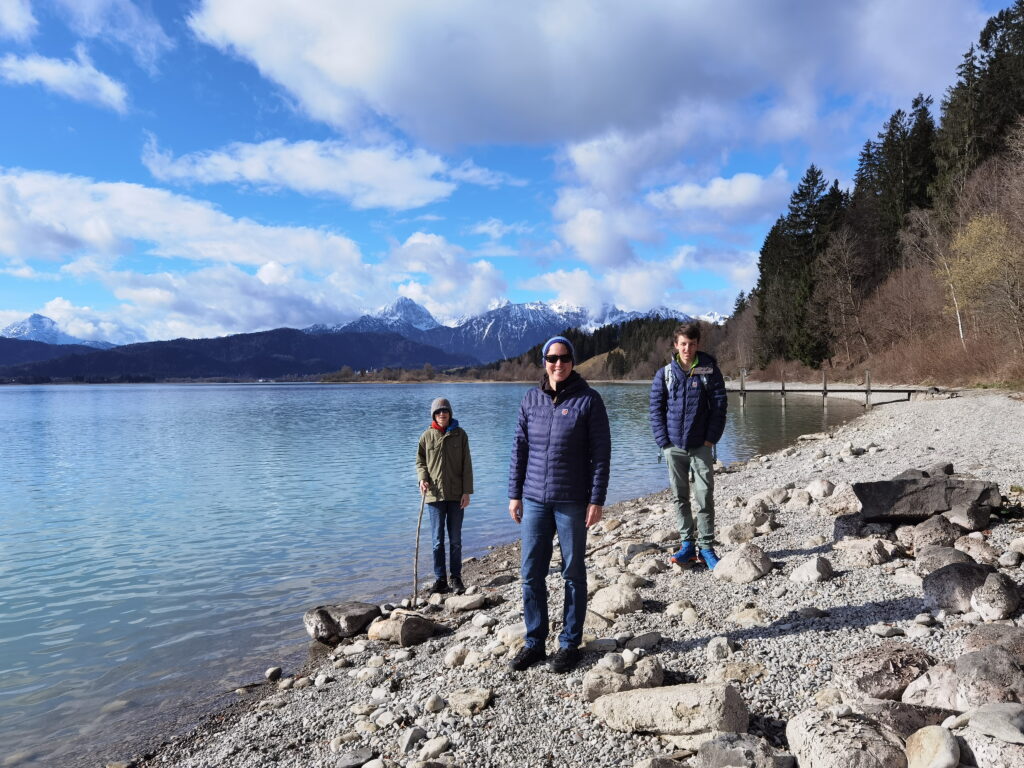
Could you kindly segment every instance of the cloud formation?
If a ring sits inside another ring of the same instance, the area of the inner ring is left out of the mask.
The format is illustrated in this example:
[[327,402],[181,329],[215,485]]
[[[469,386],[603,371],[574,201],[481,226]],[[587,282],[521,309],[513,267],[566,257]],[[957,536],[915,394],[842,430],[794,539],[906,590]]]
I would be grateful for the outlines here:
[[[805,124],[807,88],[837,92],[868,90],[899,104],[919,90],[939,92],[981,21],[974,9],[956,0],[908,0],[895,9],[885,0],[863,0],[839,4],[792,0],[772,4],[709,0],[681,4],[672,0],[596,4],[578,0],[525,0],[513,4],[451,0],[440,5],[401,0],[364,5],[283,4],[274,0],[203,0],[189,21],[199,39],[252,62],[268,78],[286,88],[312,117],[348,130],[382,117],[418,140],[441,146],[495,142],[580,142],[614,128],[634,135],[659,124],[666,113],[684,104],[727,104],[770,97],[779,104],[775,126],[797,131]],[[929,35],[920,35],[920,19],[929,18]]]
[[151,13],[143,11],[130,0],[56,0],[72,30],[83,38],[98,39],[127,48],[139,65],[150,71],[154,71],[159,58],[174,47],[174,41],[167,35],[158,21]]
[[38,24],[32,12],[29,0],[7,0],[0,4],[0,37],[5,37],[19,41],[28,40],[35,32]]
[[128,97],[125,86],[94,67],[83,46],[79,45],[76,49],[76,59],[55,59],[33,54],[24,57],[8,54],[0,59],[0,78],[12,84],[39,85],[55,93],[83,102],[99,105],[123,114],[127,111]]
[[725,217],[748,216],[759,216],[765,212],[778,212],[789,196],[792,186],[783,167],[779,166],[768,177],[743,171],[728,178],[716,177],[703,185],[691,182],[679,184],[649,194],[647,200],[658,209],[668,212],[704,211],[716,213]]

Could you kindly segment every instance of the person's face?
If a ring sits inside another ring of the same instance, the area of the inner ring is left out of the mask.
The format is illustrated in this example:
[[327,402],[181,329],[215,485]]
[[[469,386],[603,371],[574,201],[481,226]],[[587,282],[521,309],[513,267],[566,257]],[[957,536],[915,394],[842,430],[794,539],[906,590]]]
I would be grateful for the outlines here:
[[[565,344],[561,343],[555,343],[550,346],[545,357],[545,370],[551,383],[559,383],[567,379],[571,372],[573,367],[571,352]],[[554,362],[550,362],[552,358],[555,358]]]
[[698,350],[699,344],[698,340],[688,338],[684,335],[680,335],[676,337],[674,347],[684,365],[691,365]]
[[434,412],[434,419],[438,425],[443,428],[449,425],[451,418],[451,411],[445,408],[442,408]]

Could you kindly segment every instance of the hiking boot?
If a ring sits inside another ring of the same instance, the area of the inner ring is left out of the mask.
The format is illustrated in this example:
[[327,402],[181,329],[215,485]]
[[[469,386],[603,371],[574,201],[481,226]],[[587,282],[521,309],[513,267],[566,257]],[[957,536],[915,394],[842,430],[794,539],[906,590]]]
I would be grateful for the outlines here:
[[549,662],[549,667],[553,672],[561,674],[568,672],[575,669],[580,659],[580,653],[579,648],[561,647],[553,656]]
[[447,593],[449,590],[449,586],[446,580],[442,579],[437,579],[431,587],[430,590],[431,593]]
[[461,577],[457,576],[451,576],[451,586],[454,592],[461,594],[465,591],[465,587]]
[[543,646],[528,647],[530,646],[524,646],[509,663],[509,668],[513,671],[522,671],[546,658],[546,654]]
[[700,555],[709,570],[713,570],[719,562],[720,559],[712,548],[700,549]]
[[696,555],[696,549],[694,543],[690,541],[685,541],[677,552],[670,556],[670,563],[677,565],[681,567],[685,567],[695,559]]

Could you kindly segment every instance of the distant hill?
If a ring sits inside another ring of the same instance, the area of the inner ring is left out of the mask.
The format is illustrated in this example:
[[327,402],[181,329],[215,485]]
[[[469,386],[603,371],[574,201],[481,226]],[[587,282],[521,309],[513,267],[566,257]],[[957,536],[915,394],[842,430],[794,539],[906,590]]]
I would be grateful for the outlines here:
[[358,370],[383,367],[422,367],[426,362],[439,369],[476,364],[475,359],[450,354],[391,333],[338,333],[315,335],[292,329],[278,329],[270,331],[196,340],[183,339],[127,345],[103,351],[90,350],[85,354],[78,354],[32,363],[0,368],[0,378],[29,380],[62,379],[88,381],[158,380],[185,378],[232,378],[245,380],[313,375],[335,371],[346,365]]
[[98,349],[110,349],[116,345],[105,341],[83,340],[61,331],[56,322],[50,318],[34,313],[25,319],[11,324],[0,330],[0,338],[7,338],[46,343],[52,345],[81,345]]
[[4,337],[0,336],[0,367],[38,362],[74,354],[82,354],[96,352],[95,348],[82,345],[60,344],[53,344],[36,341]]

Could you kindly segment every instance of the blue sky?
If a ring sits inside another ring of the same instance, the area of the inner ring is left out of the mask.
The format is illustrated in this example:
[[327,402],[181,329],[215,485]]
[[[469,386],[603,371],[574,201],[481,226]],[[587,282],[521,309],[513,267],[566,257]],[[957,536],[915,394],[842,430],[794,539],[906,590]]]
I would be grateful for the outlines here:
[[116,341],[206,336],[351,319],[406,295],[445,320],[482,311],[502,301],[554,300],[595,307],[607,301],[629,310],[665,305],[693,313],[729,312],[737,293],[755,284],[757,249],[811,161],[848,187],[862,143],[920,91],[940,98],[986,18],[1006,4],[977,0],[743,0],[466,0],[349,2],[310,0],[0,0],[0,327],[38,311],[78,337]]

